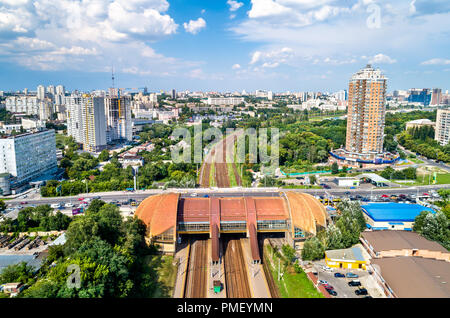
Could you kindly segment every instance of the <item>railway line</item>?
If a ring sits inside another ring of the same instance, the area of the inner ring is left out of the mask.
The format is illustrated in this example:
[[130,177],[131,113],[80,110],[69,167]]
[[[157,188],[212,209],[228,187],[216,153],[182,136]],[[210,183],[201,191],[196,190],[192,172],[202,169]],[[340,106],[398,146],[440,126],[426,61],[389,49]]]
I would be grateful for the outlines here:
[[190,242],[190,246],[184,292],[183,298],[206,298],[207,286],[207,253],[208,241],[203,239],[204,240],[194,240]]
[[[262,256],[263,261],[262,262],[263,269],[266,280],[269,290],[272,299],[273,298],[280,298],[280,293],[278,287],[272,274],[270,270],[270,268],[269,261],[270,263],[269,256],[265,254],[264,244],[264,240],[259,240],[260,252]],[[269,244],[272,245],[272,244],[269,238]]]
[[250,298],[252,297],[248,280],[247,269],[247,265],[245,262],[242,246],[240,239],[224,239],[224,246],[225,250],[224,257],[225,277],[227,298]]

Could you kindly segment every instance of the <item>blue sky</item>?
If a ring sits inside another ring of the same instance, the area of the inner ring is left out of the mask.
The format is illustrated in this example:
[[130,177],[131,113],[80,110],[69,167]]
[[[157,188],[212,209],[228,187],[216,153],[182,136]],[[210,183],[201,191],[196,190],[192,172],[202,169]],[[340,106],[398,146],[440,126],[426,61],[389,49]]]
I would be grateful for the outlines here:
[[117,86],[125,88],[146,86],[152,91],[175,89],[186,90],[224,91],[265,89],[276,91],[333,91],[346,88],[350,76],[368,62],[382,69],[389,79],[389,90],[417,87],[439,87],[445,90],[450,88],[450,2],[445,0],[172,0],[0,0],[0,90],[34,89],[38,85],[63,84],[69,89],[105,89],[111,85],[111,66],[115,67]]

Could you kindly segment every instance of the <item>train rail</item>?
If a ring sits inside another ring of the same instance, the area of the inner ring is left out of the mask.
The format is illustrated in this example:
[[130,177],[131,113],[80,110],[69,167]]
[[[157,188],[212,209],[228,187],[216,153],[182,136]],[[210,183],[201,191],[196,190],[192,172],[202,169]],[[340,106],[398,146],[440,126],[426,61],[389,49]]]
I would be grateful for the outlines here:
[[226,289],[227,298],[252,298],[248,280],[247,269],[247,265],[245,261],[241,241],[238,239],[229,239],[224,242],[225,253],[224,258]]
[[189,254],[184,293],[183,298],[206,298],[207,284],[207,240],[195,240],[190,243],[191,245]]

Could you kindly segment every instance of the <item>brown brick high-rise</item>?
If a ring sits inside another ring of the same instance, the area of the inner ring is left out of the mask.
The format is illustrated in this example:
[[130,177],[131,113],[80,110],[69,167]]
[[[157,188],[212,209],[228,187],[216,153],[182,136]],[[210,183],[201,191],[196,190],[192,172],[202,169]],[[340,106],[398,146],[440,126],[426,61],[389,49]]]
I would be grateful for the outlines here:
[[352,76],[349,84],[348,105],[348,118],[347,129],[346,150],[353,154],[375,155],[383,153],[385,118],[385,109],[386,87],[387,78],[382,74],[380,70],[376,70],[367,64],[366,68],[362,69]]

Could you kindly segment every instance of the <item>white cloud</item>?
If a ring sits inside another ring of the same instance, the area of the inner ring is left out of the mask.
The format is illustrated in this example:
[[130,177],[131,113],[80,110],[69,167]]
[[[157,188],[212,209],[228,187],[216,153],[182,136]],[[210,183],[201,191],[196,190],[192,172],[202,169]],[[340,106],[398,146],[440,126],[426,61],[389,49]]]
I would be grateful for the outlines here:
[[196,20],[190,20],[189,23],[184,23],[183,25],[187,33],[188,32],[193,34],[197,34],[202,29],[206,27],[206,22],[203,18],[199,18]]
[[250,18],[259,18],[277,15],[287,13],[291,10],[290,9],[278,3],[273,0],[251,0],[252,6],[251,10],[247,13]]
[[240,2],[232,0],[227,0],[227,3],[230,7],[229,11],[236,11],[244,5],[242,2]]
[[396,60],[386,55],[380,53],[372,57],[369,61],[369,63],[380,64],[393,64],[397,62]]
[[271,63],[267,63],[267,62],[263,64],[262,67],[267,68],[275,68],[279,66],[280,64],[277,62]]
[[257,51],[253,53],[252,58],[250,62],[250,64],[254,64],[259,61],[262,55],[262,52],[258,51]]
[[421,65],[449,65],[450,63],[450,59],[434,58],[429,60],[428,60],[421,63]]
[[148,44],[176,33],[179,26],[167,12],[169,4],[167,0],[84,0],[80,1],[66,0],[0,0],[0,53],[3,61],[9,61],[34,70],[85,70],[102,72],[110,68],[111,63],[116,65],[118,70],[141,75],[154,74],[173,76],[177,74],[186,74],[201,63],[167,57],[154,51]]
[[234,64],[232,67],[233,70],[236,70],[241,68],[241,65],[239,64]]

